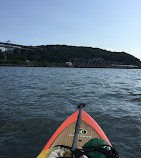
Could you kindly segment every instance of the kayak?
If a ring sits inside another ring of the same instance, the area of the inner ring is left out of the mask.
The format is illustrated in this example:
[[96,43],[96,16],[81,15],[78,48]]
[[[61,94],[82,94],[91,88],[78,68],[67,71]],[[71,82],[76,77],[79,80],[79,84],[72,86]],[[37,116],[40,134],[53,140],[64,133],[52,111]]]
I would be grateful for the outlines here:
[[88,113],[83,110],[82,109],[84,105],[85,104],[80,104],[79,108],[80,108],[79,110],[74,113],[64,121],[52,136],[47,143],[37,158],[43,158],[50,157],[48,156],[51,150],[49,149],[53,149],[56,145],[62,146],[60,145],[64,146],[71,147],[72,150],[79,149],[83,147],[85,143],[95,138],[101,139],[107,142],[108,145],[112,147],[112,146],[109,140],[101,128],[98,124]]

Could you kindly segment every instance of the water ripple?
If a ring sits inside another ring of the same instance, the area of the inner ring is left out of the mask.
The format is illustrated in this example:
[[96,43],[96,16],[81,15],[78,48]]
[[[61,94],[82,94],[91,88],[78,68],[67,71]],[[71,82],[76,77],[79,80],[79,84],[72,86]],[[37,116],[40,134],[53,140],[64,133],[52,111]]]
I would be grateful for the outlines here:
[[141,70],[130,70],[108,69],[91,69],[51,68],[37,68],[15,67],[0,67],[0,121],[1,119],[0,126],[0,147],[1,157],[4,158],[14,157],[15,158],[36,157],[53,133],[64,120],[74,112],[77,110],[76,105],[82,102],[86,103],[87,105],[85,109],[98,123],[102,128],[110,140],[113,145],[119,152],[121,158],[127,158],[140,157],[141,141],[141,85]]

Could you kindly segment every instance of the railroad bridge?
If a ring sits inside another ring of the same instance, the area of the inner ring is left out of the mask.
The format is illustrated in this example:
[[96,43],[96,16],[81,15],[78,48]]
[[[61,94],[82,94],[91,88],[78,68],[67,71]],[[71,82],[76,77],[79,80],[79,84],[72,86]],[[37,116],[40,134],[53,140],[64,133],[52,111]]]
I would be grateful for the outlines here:
[[124,65],[124,63],[122,62],[115,62],[107,61],[102,58],[95,58],[91,59],[77,58],[71,58],[69,62],[71,62],[73,67],[110,67]]

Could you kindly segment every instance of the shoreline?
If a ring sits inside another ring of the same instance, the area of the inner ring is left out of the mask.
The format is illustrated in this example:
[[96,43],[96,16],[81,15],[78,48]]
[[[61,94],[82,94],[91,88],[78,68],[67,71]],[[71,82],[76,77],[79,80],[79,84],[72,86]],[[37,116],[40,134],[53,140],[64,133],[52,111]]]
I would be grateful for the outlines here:
[[56,67],[61,68],[101,68],[116,69],[141,69],[140,67],[137,68],[133,67],[135,68],[125,67],[109,67],[111,66],[107,67],[98,66],[96,67],[69,67],[62,65],[54,65],[56,64],[48,65],[28,65],[18,64],[20,65],[16,64],[0,64],[0,67],[54,67],[58,68]]

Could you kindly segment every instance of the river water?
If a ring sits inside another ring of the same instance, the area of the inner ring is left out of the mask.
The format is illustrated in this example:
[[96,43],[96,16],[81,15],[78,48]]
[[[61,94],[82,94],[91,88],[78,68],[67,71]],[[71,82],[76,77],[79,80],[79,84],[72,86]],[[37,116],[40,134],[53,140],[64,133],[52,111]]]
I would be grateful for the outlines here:
[[121,158],[140,158],[141,154],[141,70],[118,69],[70,68],[47,68],[43,67],[39,68],[35,67],[0,67],[0,158],[35,158],[40,152],[48,140],[63,121],[74,112],[77,110],[76,105],[83,102],[87,104],[85,111],[89,113],[99,124],[113,145],[119,153]]

